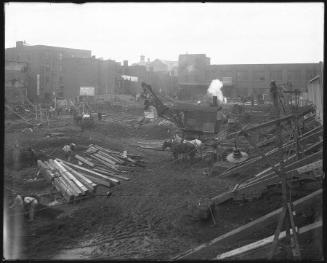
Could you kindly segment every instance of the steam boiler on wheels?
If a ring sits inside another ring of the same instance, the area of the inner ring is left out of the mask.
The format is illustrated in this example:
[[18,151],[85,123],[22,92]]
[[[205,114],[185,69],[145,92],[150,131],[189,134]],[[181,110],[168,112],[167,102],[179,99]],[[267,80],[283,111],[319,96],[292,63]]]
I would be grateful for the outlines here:
[[214,96],[211,105],[200,105],[188,103],[180,102],[176,102],[171,106],[169,107],[162,102],[154,92],[151,86],[143,82],[142,81],[143,95],[146,100],[147,105],[151,105],[155,107],[159,116],[174,123],[180,131],[183,139],[189,140],[198,139],[204,141],[208,139],[213,139],[215,136],[221,129],[219,121],[217,123],[217,116],[222,114],[222,107],[218,105],[217,101],[217,97]]

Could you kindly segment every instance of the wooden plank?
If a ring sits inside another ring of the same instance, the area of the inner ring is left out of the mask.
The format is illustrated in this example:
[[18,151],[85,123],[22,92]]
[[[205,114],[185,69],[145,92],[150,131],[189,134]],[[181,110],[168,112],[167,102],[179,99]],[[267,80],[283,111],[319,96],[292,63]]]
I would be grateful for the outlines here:
[[[259,173],[249,180],[239,185],[238,188],[233,191],[228,191],[212,198],[211,199],[212,204],[217,205],[237,196],[237,195],[241,195],[241,191],[249,191],[253,188],[270,185],[276,183],[280,182],[279,176],[274,173],[271,168],[268,168],[263,171]],[[315,153],[297,161],[289,164],[285,166],[285,171],[287,172],[300,166],[304,164],[310,163],[321,157],[322,153],[320,150],[319,152]],[[278,167],[277,165],[274,166]]]
[[101,158],[94,154],[92,155],[91,156],[91,157],[107,167],[108,168],[112,170],[113,171],[118,172],[120,171],[116,168],[110,163]]
[[60,192],[63,196],[67,202],[69,202],[73,200],[73,194],[70,190],[70,189],[65,186],[61,181],[59,177],[58,179],[47,167],[42,161],[38,160],[37,162],[40,170],[40,173],[50,182],[54,185],[58,192]]
[[96,184],[95,184],[90,180],[82,175],[81,174],[70,167],[69,166],[62,163],[62,166],[74,175],[76,178],[77,179],[83,183],[88,190],[89,191],[93,193],[95,190],[95,188]]
[[99,150],[100,151],[96,152],[104,156],[105,157],[106,157],[112,160],[117,163],[121,164],[125,163],[117,157],[117,158],[114,156],[112,155],[114,154],[110,154],[107,152]]
[[54,160],[54,162],[65,174],[68,178],[80,188],[83,195],[87,194],[88,190],[79,180],[74,177],[72,173],[71,173],[64,167],[63,166],[61,163],[56,160]]
[[298,168],[296,168],[296,172],[299,174],[301,174],[317,169],[322,169],[323,163],[322,164],[322,159],[319,160],[315,162],[313,162],[304,166],[302,166]]
[[102,169],[96,168],[94,168],[94,171],[101,173],[105,175],[109,175],[117,178],[120,179],[128,181],[130,180],[130,178],[120,175],[115,174]]
[[52,159],[49,159],[48,163],[52,170],[58,177],[62,182],[72,193],[74,197],[78,197],[80,194],[79,189],[76,190],[76,185],[73,185],[72,187],[72,182],[66,177],[62,175],[55,165]]
[[[272,243],[274,239],[274,235],[268,237],[252,243],[246,245],[241,247],[218,255],[213,259],[218,260],[219,260],[233,257],[242,255],[243,254],[255,249],[261,248],[268,245]],[[305,233],[322,227],[322,220],[320,220],[316,222],[305,226],[300,228],[298,232],[300,235]],[[284,239],[286,236],[286,231],[282,231],[279,236],[279,240]]]
[[[263,228],[276,221],[282,211],[282,207],[278,209],[273,211],[263,216],[244,225],[237,228],[214,239],[201,245],[191,249],[173,258],[172,260],[186,259],[190,259],[191,257],[196,258],[196,253],[201,251],[206,248],[234,238],[240,238],[245,236],[249,233],[253,232],[256,228]],[[299,211],[305,207],[322,198],[322,189],[320,189],[300,199],[296,200],[293,204],[296,211]]]
[[[263,157],[262,156],[258,156],[247,160],[233,167],[229,168],[223,172],[218,175],[222,177],[228,176],[234,174],[247,168],[254,165],[263,159]],[[313,134],[308,132],[300,137],[299,142],[303,143],[307,140],[313,138],[314,138],[322,134],[322,130],[319,131],[314,133]],[[264,154],[266,157],[279,153],[279,148],[275,148],[271,150]],[[283,145],[282,148],[284,150],[296,144],[296,142],[290,142]],[[292,155],[289,159],[292,157],[293,160],[296,156],[296,155]]]
[[50,163],[55,167],[57,172],[61,174],[61,177],[65,183],[68,187],[73,192],[75,197],[82,195],[82,190],[68,177],[67,177],[66,173],[63,172],[54,162],[54,160],[50,159],[49,162]]
[[[268,127],[275,124],[290,120],[296,117],[295,114],[292,114],[276,119],[270,121],[255,125],[255,126],[244,129],[243,130],[244,132],[248,132],[263,128]],[[297,114],[299,117],[308,113],[312,112],[315,109],[311,108],[309,108]],[[236,131],[238,132],[231,133],[226,136],[227,139],[230,139],[236,136],[240,133],[240,131]]]
[[76,154],[74,157],[78,160],[82,162],[83,163],[84,163],[93,168],[95,165],[91,162],[87,160],[81,156]]
[[88,178],[88,179],[92,181],[98,185],[100,185],[104,186],[108,188],[110,188],[114,185],[112,183],[101,179],[97,177],[93,176],[90,174],[85,173],[82,175]]
[[119,180],[109,177],[97,172],[95,172],[89,169],[76,165],[72,164],[73,163],[67,162],[59,159],[57,160],[61,161],[66,164],[72,167],[80,170],[93,175],[94,178],[94,176],[101,179],[105,181],[108,181],[115,184],[119,184],[120,182]]
[[95,156],[99,158],[105,162],[106,162],[108,166],[109,166],[113,169],[117,169],[116,162],[112,161],[114,160],[109,159],[102,155],[98,153],[95,153],[90,156]]
[[[311,163],[322,157],[322,151],[319,151],[294,162],[290,163],[284,167],[284,172],[286,172],[286,173],[293,169],[295,169],[304,165],[310,164]],[[252,180],[250,180],[247,182],[243,183],[243,186],[257,182],[275,175],[275,172],[273,171],[270,172],[265,174],[264,176],[258,177]]]

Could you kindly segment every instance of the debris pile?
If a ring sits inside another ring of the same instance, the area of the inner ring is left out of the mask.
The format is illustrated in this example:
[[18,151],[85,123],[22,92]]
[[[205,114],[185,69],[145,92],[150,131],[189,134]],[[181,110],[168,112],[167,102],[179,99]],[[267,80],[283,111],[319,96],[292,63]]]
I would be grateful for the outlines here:
[[97,145],[90,145],[84,154],[88,156],[83,156],[76,154],[74,156],[78,164],[75,164],[58,158],[45,161],[38,160],[37,162],[41,173],[63,196],[67,202],[83,199],[94,194],[98,185],[110,188],[116,185],[120,184],[120,180],[131,180],[123,174],[127,173],[129,168],[138,166],[143,167],[145,166],[141,156],[129,154],[125,151],[122,153],[103,148]]

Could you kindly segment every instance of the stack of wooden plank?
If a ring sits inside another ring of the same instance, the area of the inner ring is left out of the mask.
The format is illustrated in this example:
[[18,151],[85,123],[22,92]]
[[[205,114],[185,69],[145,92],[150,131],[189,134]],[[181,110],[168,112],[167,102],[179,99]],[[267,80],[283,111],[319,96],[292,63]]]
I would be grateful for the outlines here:
[[72,168],[65,162],[59,159],[49,159],[48,161],[44,161],[38,160],[38,165],[40,172],[48,181],[52,183],[57,190],[62,194],[66,201],[70,202],[71,201],[85,198],[92,195],[96,191],[97,183],[86,175],[86,173],[81,173]]
[[101,173],[101,171],[116,176],[125,173],[131,167],[145,167],[144,161],[143,161],[141,156],[135,155],[127,154],[127,152],[119,153],[121,152],[111,150],[100,146],[91,144],[86,152],[89,158],[85,157],[83,161],[79,156],[74,156],[80,161],[92,167],[96,167],[93,169]]
[[87,157],[77,154],[73,157],[79,162],[76,164],[56,158],[45,161],[38,160],[38,166],[42,175],[62,194],[65,200],[69,202],[73,200],[83,199],[94,194],[98,185],[104,186],[109,188],[119,184],[121,180],[131,180],[125,175],[129,167],[141,166],[144,167],[144,163],[141,156],[118,152],[103,148],[97,145],[90,145],[86,152]]

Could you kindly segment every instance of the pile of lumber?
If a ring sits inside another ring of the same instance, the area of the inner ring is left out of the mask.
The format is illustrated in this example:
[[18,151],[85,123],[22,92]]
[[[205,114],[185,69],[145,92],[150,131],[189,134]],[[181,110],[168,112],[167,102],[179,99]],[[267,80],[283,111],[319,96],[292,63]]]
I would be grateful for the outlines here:
[[124,175],[128,172],[128,168],[138,166],[144,167],[144,162],[141,156],[127,154],[109,150],[96,145],[90,145],[84,154],[88,156],[83,156],[76,154],[75,157],[77,164],[59,159],[58,158],[45,161],[38,160],[38,165],[40,172],[48,181],[52,183],[57,190],[61,193],[67,202],[83,199],[94,194],[98,185],[110,188],[119,184],[121,180],[127,181],[131,179]]
[[87,196],[91,196],[96,190],[97,184],[85,173],[81,173],[72,168],[68,163],[62,160],[58,159],[49,159],[48,161],[44,161],[39,160],[37,161],[40,172],[48,181],[52,183],[55,188],[61,193],[67,202],[84,198]]
[[79,161],[86,164],[91,167],[95,167],[94,170],[106,170],[106,172],[117,175],[126,172],[129,168],[134,167],[145,167],[145,164],[143,160],[142,156],[137,155],[127,154],[127,152],[120,153],[120,152],[101,147],[97,145],[93,145],[91,144],[86,151],[87,157],[75,156]]

